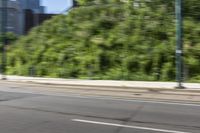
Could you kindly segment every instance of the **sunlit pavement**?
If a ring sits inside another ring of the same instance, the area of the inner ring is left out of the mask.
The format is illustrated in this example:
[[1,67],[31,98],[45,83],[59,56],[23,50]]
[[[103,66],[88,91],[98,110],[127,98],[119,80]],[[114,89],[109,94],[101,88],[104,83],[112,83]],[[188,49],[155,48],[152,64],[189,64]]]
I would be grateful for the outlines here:
[[[47,92],[41,91],[29,91],[31,90],[27,84],[21,87],[11,83],[9,84],[3,83],[0,88],[0,128],[2,133],[134,133],[158,133],[199,133],[200,129],[200,104],[179,103],[154,101],[136,100],[117,99],[110,97],[100,97],[80,95],[74,95],[67,93],[61,95],[55,91],[55,94],[48,92],[48,88],[42,87]],[[41,90],[40,86],[35,86],[35,89]]]

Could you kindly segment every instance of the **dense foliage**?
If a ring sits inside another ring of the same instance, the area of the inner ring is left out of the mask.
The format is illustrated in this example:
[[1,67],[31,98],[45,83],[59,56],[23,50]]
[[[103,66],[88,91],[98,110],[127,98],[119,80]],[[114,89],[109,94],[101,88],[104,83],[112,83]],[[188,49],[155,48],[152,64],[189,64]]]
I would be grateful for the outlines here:
[[[146,80],[161,80],[166,81],[175,80],[175,24],[174,1],[170,0],[92,0],[78,0],[79,6],[65,15],[59,15],[35,28],[26,36],[20,38],[15,45],[9,48],[8,61],[8,74],[28,75],[33,73],[37,76],[62,77],[67,78],[81,78],[104,79]],[[196,81],[200,80],[200,25],[199,21],[200,11],[199,0],[185,0],[184,7],[185,18],[184,27],[184,32],[185,70],[185,75],[189,80]]]
[[[0,51],[2,51],[3,45],[3,41],[5,44],[4,40],[5,38],[7,46],[10,47],[10,45],[15,43],[17,41],[18,37],[16,34],[9,32],[5,34],[1,34],[0,32]],[[1,56],[2,52],[0,52],[0,58],[1,60]],[[0,64],[2,64],[1,61]]]

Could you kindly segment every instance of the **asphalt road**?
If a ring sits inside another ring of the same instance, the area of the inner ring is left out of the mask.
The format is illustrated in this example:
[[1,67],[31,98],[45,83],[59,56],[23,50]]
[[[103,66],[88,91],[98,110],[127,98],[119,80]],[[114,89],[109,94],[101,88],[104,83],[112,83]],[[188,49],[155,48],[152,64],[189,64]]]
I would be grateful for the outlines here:
[[[0,89],[0,133],[200,133],[200,105],[196,104],[161,102],[138,100],[131,100],[115,99],[107,97],[97,97],[66,94],[60,95],[56,94],[42,93],[33,91],[31,92],[26,91],[30,88],[26,86],[15,88],[15,85],[9,84],[1,84]],[[44,85],[43,88],[35,88],[38,89],[45,89]]]

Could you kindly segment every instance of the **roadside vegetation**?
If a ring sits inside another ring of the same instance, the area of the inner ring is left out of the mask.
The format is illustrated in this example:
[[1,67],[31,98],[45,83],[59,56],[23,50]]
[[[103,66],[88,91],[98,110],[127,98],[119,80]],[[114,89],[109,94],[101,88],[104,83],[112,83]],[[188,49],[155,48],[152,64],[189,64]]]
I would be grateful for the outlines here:
[[[84,79],[87,78],[93,79],[136,80],[163,81],[171,81],[175,80],[175,48],[176,44],[175,37],[175,23],[174,0],[130,0],[126,1],[118,0],[79,0],[79,6],[73,9],[65,15],[59,15],[37,27],[31,30],[27,36],[20,37],[18,41],[8,48],[8,61],[7,74],[44,76],[49,77],[76,78]],[[200,0],[185,0],[184,7],[184,62],[185,76],[187,81],[200,82],[200,6]]]

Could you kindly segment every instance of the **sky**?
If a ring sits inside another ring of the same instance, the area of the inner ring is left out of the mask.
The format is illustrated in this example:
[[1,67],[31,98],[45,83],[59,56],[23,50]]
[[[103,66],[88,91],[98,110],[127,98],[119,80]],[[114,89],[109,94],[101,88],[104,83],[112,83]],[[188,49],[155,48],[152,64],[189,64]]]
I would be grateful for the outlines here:
[[41,5],[46,6],[46,12],[51,13],[60,13],[72,5],[71,2],[72,4],[71,0],[41,0]]

